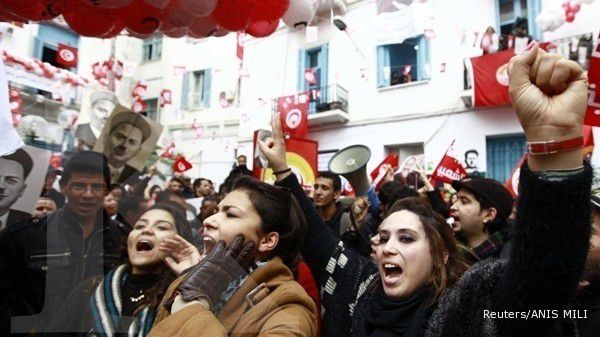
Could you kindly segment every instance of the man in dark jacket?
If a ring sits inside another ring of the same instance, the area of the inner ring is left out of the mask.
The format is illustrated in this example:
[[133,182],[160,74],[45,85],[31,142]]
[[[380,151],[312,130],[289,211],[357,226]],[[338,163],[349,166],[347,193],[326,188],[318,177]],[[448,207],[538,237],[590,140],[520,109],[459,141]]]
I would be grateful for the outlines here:
[[351,225],[349,215],[349,208],[340,202],[338,200],[341,194],[341,180],[338,174],[330,172],[321,172],[315,181],[313,199],[314,205],[323,221],[331,230],[334,235],[338,238],[348,230],[349,230]]
[[471,264],[492,257],[500,257],[506,242],[507,220],[511,213],[513,205],[513,199],[509,191],[497,181],[489,178],[468,178],[461,181],[454,181],[452,185],[458,192],[458,198],[451,208],[451,215],[455,221],[455,225],[460,228],[460,238],[463,242],[462,250],[465,259]]
[[5,336],[10,332],[39,334],[56,313],[56,308],[82,280],[92,277],[102,277],[108,271],[118,265],[121,252],[121,243],[118,227],[102,210],[103,200],[108,191],[110,175],[106,160],[102,154],[86,151],[74,155],[66,164],[60,188],[68,200],[66,205],[44,219],[32,219],[15,224],[0,233],[0,291],[3,295],[0,300],[0,335]]

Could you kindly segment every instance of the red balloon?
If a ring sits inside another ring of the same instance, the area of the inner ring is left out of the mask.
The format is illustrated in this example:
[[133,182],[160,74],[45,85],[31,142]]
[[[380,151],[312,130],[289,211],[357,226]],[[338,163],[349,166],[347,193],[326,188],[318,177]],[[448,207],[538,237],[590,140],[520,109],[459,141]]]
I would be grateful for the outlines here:
[[149,35],[157,31],[161,25],[162,17],[162,13],[160,9],[152,6],[143,0],[135,0],[133,3],[123,8],[119,9],[119,16],[129,30],[141,35]]
[[210,15],[214,10],[217,4],[218,0],[181,0],[182,5],[192,14],[196,16],[204,17]]
[[195,18],[188,10],[184,8],[180,0],[171,0],[171,3],[165,8],[164,13],[164,22],[168,22],[172,27],[182,28],[183,27],[189,27],[193,22]]
[[575,13],[571,11],[569,11],[566,13],[566,17],[565,21],[570,23],[574,21],[575,17]]
[[143,0],[147,3],[156,8],[163,9],[168,5],[170,0]]
[[271,35],[277,28],[279,24],[279,19],[275,20],[269,21],[260,21],[252,23],[247,27],[245,31],[249,34],[255,37],[265,37]]
[[153,33],[147,34],[141,34],[134,31],[129,28],[125,28],[125,29],[130,36],[140,39],[145,39],[150,37],[154,34]]
[[29,21],[25,19],[12,13],[0,6],[0,21],[3,22],[26,22]]
[[66,7],[65,0],[29,0],[25,1],[21,0],[2,0],[2,5],[5,9],[19,17],[29,20],[36,21],[40,21],[49,20],[54,18],[61,14]]
[[123,29],[125,28],[125,24],[122,22],[118,20],[116,21],[114,21],[114,25],[107,33],[102,36],[102,38],[106,39],[108,38],[112,38],[120,34]]
[[87,4],[92,5],[99,7],[106,8],[118,8],[123,7],[130,4],[133,0],[80,0],[83,2]]
[[278,20],[283,17],[289,6],[289,0],[261,0],[256,2],[249,18],[250,22],[267,21]]
[[198,38],[204,38],[210,36],[215,33],[217,29],[217,25],[215,21],[210,17],[199,17],[195,19],[195,20],[191,26],[190,26],[188,34],[193,37]]
[[254,0],[220,0],[212,14],[212,16],[219,26],[223,27],[230,31],[237,31],[245,29],[249,22],[249,18],[253,8],[254,8]]
[[227,35],[231,32],[230,31],[222,27],[217,26],[217,30],[214,32],[212,36],[217,37],[222,37]]
[[83,36],[96,37],[101,37],[113,31],[115,27],[116,11],[111,9],[99,8],[81,3],[79,1],[71,3],[67,11],[62,15],[72,29],[79,34]]
[[177,27],[164,32],[165,35],[172,38],[180,38],[186,35],[188,31],[188,28],[186,27]]

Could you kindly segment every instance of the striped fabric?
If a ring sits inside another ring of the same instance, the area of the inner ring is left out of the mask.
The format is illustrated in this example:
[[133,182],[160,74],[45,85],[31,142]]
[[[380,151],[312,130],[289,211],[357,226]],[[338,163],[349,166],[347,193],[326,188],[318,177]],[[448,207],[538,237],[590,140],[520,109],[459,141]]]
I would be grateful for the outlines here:
[[[93,319],[93,326],[87,336],[102,337],[113,337],[121,336],[125,335],[116,331],[121,326],[121,313],[122,309],[121,294],[122,287],[127,276],[125,265],[122,265],[108,273],[103,282],[99,284],[90,300],[90,307]],[[155,312],[146,307],[139,311],[135,318],[129,327],[127,334],[128,337],[144,337],[149,333],[154,319]]]

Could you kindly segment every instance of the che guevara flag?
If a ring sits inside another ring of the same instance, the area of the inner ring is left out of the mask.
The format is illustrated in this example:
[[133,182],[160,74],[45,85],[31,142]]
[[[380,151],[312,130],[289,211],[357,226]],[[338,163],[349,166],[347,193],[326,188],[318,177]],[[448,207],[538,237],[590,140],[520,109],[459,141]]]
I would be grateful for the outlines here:
[[439,181],[447,183],[451,183],[456,180],[461,180],[469,175],[468,174],[463,166],[453,155],[453,147],[454,141],[453,141],[440,162],[434,171],[431,177],[431,180]]
[[509,80],[507,70],[510,59],[515,55],[513,49],[510,49],[496,53],[486,54],[482,56],[471,58],[473,71],[474,107],[489,106],[496,106],[510,103],[510,97],[508,91]]

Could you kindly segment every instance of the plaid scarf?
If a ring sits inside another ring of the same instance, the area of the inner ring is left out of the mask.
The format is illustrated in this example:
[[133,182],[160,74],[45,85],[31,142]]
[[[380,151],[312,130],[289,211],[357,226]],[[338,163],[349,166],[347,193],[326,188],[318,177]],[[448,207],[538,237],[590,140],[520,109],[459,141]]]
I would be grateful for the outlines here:
[[[122,308],[121,295],[122,288],[127,276],[126,269],[126,265],[121,265],[117,269],[110,271],[104,279],[99,285],[91,298],[89,303],[93,319],[93,326],[87,336],[108,337],[115,337],[121,335],[116,331],[121,323],[121,312]],[[140,310],[129,327],[127,334],[128,337],[143,337],[147,335],[151,329],[154,318],[155,312],[147,306]]]
[[478,246],[472,249],[479,260],[484,260],[491,257],[494,257],[496,253],[499,253],[505,243],[504,235],[499,231],[492,234],[489,238]]

